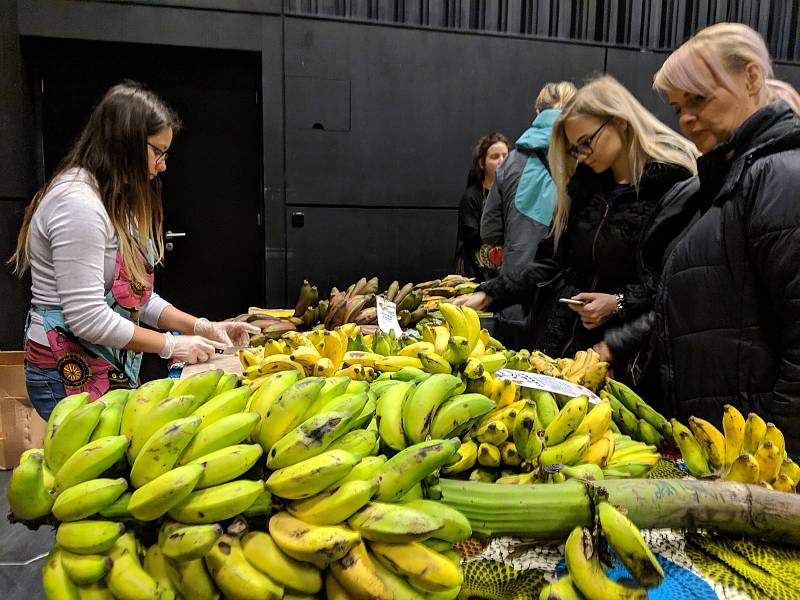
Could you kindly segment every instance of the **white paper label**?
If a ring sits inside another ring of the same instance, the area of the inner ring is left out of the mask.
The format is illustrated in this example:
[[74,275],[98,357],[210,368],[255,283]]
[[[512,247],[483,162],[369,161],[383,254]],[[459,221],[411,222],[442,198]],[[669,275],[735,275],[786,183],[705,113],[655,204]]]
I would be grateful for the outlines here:
[[568,396],[573,397],[584,395],[588,397],[590,402],[595,403],[600,402],[600,398],[593,392],[587,388],[561,379],[536,373],[507,369],[503,368],[493,373],[493,377],[510,380],[519,386],[537,389]]
[[377,317],[379,329],[385,333],[393,330],[398,338],[403,334],[402,330],[397,319],[396,310],[396,304],[377,295],[376,299]]

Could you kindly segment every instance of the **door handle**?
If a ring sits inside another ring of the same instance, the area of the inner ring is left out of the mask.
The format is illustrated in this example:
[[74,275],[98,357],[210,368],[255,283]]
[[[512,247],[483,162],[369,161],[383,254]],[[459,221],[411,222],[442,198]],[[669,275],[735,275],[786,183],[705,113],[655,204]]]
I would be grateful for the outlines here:
[[164,237],[167,241],[164,246],[166,251],[172,251],[174,248],[174,244],[170,241],[174,238],[181,238],[186,237],[186,232],[173,232],[169,230],[165,232]]

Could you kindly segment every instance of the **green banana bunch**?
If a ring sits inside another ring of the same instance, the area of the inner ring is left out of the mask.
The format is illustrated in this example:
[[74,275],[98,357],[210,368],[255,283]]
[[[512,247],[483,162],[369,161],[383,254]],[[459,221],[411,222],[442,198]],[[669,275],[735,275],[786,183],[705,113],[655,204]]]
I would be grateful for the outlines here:
[[160,518],[191,494],[204,469],[204,465],[198,464],[191,464],[173,469],[159,476],[133,492],[127,508],[130,514],[141,521],[150,521]]
[[233,517],[247,510],[264,492],[264,481],[236,480],[230,482],[192,492],[182,501],[169,510],[169,515],[177,521],[188,524],[204,524],[222,521]]
[[47,598],[62,599],[76,599],[80,598],[77,585],[71,580],[63,566],[61,558],[62,554],[60,549],[56,544],[51,550],[42,569],[42,581],[45,594]]
[[206,402],[195,409],[192,414],[201,418],[200,430],[218,421],[224,417],[235,414],[245,412],[250,401],[251,393],[250,388],[246,386],[230,389],[212,397]]
[[55,476],[55,487],[56,493],[77,484],[98,477],[113,465],[123,458],[130,442],[125,436],[111,436],[89,442],[71,455],[64,463]]
[[174,570],[160,548],[158,544],[152,544],[147,550],[143,562],[143,568],[156,582],[159,587],[165,590],[164,596],[168,597],[171,594],[173,598],[180,596],[180,592],[170,577],[170,573]]
[[112,559],[108,556],[97,554],[74,554],[62,548],[60,553],[62,566],[70,579],[77,585],[82,586],[93,584],[103,579],[109,572],[113,564]]
[[61,521],[76,521],[94,515],[112,504],[128,487],[127,481],[123,478],[116,479],[98,478],[81,483],[66,489],[58,496],[52,506],[52,514]]
[[174,383],[174,379],[164,378],[145,383],[129,395],[121,420],[119,434],[131,439],[138,423],[150,409],[156,404],[167,398]]
[[206,555],[217,540],[224,533],[222,528],[218,523],[210,524],[179,526],[165,533],[163,541],[159,538],[159,546],[165,557],[175,560],[183,561],[201,558]]
[[128,451],[129,462],[133,464],[139,453],[151,436],[163,426],[176,420],[189,416],[198,406],[197,399],[193,396],[171,396],[149,408],[146,417],[136,424]]
[[47,516],[51,512],[55,499],[54,494],[45,487],[43,474],[44,462],[44,454],[40,451],[27,454],[13,471],[8,484],[7,495],[10,510],[16,520],[32,520]]
[[167,561],[168,576],[174,587],[179,591],[180,595],[187,599],[210,600],[215,600],[219,598],[219,593],[214,582],[205,566],[203,559],[197,559],[188,561]]
[[194,489],[202,489],[228,482],[237,478],[251,469],[256,463],[263,453],[261,446],[257,444],[240,444],[227,447],[197,458],[189,464],[198,464],[205,467],[197,482]]
[[455,389],[461,385],[461,380],[457,377],[445,374],[436,374],[418,384],[410,394],[403,406],[403,430],[407,439],[412,443],[418,443],[424,440],[428,433],[428,428],[434,413],[441,404],[452,395]]
[[184,379],[176,380],[168,395],[177,396],[189,395],[194,396],[197,401],[198,405],[202,405],[210,398],[215,391],[220,380],[224,374],[223,370],[217,369],[194,374]]
[[591,442],[591,434],[585,433],[571,436],[561,443],[551,446],[546,446],[542,451],[539,457],[539,463],[546,466],[555,464],[572,465],[579,463],[588,449]]
[[331,450],[291,466],[283,468],[273,472],[266,481],[266,487],[273,494],[288,499],[299,499],[311,497],[343,478],[349,473],[358,461],[355,456],[343,450]]
[[453,396],[440,405],[436,411],[430,426],[430,436],[435,439],[441,439],[460,436],[471,427],[475,421],[495,408],[495,402],[483,394],[475,393],[467,393]]
[[418,540],[426,539],[445,526],[443,520],[424,512],[413,509],[407,505],[401,504],[377,502],[371,502],[349,518],[347,522],[351,529],[359,533],[364,540],[393,543],[403,543]]
[[379,446],[379,435],[377,431],[364,429],[355,429],[336,439],[328,448],[330,450],[344,450],[355,456],[358,461],[368,456],[376,453]]
[[259,414],[255,411],[244,413],[237,413],[222,418],[204,429],[198,431],[180,455],[176,464],[182,466],[187,464],[204,455],[240,443],[247,438],[260,419]]
[[442,356],[454,369],[466,362],[469,357],[471,350],[469,341],[467,338],[460,336],[453,336],[448,339],[448,344],[447,348]]
[[270,408],[262,418],[258,441],[267,452],[287,433],[300,424],[302,417],[318,396],[320,391],[324,384],[324,379],[306,378],[290,387],[274,400]]
[[343,485],[348,482],[352,481],[367,480],[372,480],[376,478],[388,458],[384,455],[368,456],[361,459],[346,476],[334,483],[328,489],[330,490]]
[[347,413],[331,411],[315,415],[303,422],[276,442],[269,452],[267,460],[267,468],[274,470],[279,469],[293,465],[323,453],[331,444],[337,438],[347,431],[351,418]]
[[87,444],[104,408],[105,404],[98,402],[93,402],[78,407],[65,417],[59,428],[55,430],[48,449],[45,449],[45,460],[51,470],[56,473],[67,460],[82,447]]
[[377,481],[370,479],[348,481],[333,489],[327,490],[308,498],[294,501],[287,505],[288,512],[295,517],[307,523],[314,525],[335,525],[347,520],[357,511],[367,504],[378,489]]
[[162,591],[156,581],[142,568],[137,557],[126,551],[120,551],[116,552],[112,550],[113,565],[106,579],[109,589],[115,598],[122,600],[134,600],[142,598],[161,598]]
[[467,518],[459,511],[441,502],[422,499],[418,499],[406,502],[402,505],[424,513],[431,517],[438,519],[443,523],[442,527],[434,532],[431,537],[450,543],[450,544],[466,540],[472,535],[472,528]]
[[74,554],[99,554],[111,549],[125,531],[124,524],[111,521],[87,520],[60,523],[56,532],[56,543],[62,548]]
[[43,451],[46,464],[49,456],[53,437],[55,433],[60,427],[64,420],[71,412],[84,405],[89,401],[90,397],[88,393],[87,392],[67,396],[58,402],[53,409],[49,418],[43,438]]
[[139,488],[171,470],[175,465],[186,447],[190,443],[197,431],[201,421],[199,416],[192,415],[181,419],[177,419],[164,425],[153,433],[142,448],[132,465],[130,473],[130,481],[133,486]]
[[407,445],[405,434],[403,428],[403,407],[414,387],[413,382],[397,381],[392,381],[390,385],[383,389],[377,400],[376,413],[378,420],[378,429],[381,439],[386,446],[397,451],[404,449]]
[[[125,407],[125,402],[115,401],[117,402],[108,403],[101,413],[97,424],[90,437],[90,441],[94,441],[105,437],[118,436],[120,432],[121,421]],[[128,392],[128,390],[114,390],[117,391],[123,391]]]
[[388,460],[382,468],[378,478],[379,488],[375,500],[387,502],[395,501],[403,496],[416,484],[448,462],[459,448],[460,442],[457,437],[446,440],[431,440],[419,443],[403,450]]

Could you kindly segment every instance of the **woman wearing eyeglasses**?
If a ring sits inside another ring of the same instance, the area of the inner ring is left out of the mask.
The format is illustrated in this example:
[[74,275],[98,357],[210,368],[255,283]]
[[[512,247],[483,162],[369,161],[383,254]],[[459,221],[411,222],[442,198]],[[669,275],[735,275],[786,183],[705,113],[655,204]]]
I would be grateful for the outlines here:
[[[129,82],[111,87],[93,111],[85,128],[46,185],[36,194],[26,210],[12,263],[18,276],[31,269],[32,301],[26,325],[26,379],[29,396],[38,413],[45,419],[63,396],[87,391],[94,400],[110,389],[136,387],[143,351],[188,362],[205,362],[219,349],[245,342],[250,325],[235,323],[213,323],[178,310],[154,292],[153,268],[163,257],[162,220],[159,174],[166,170],[167,152],[180,125],[177,116],[161,99],[140,84]],[[149,326],[185,335],[175,336],[139,326],[139,321]]]
[[553,356],[568,356],[580,349],[595,347],[604,360],[614,360],[617,365],[624,364],[636,348],[611,348],[605,338],[607,327],[635,317],[651,307],[652,293],[639,281],[636,259],[640,234],[664,194],[676,183],[690,177],[695,170],[695,147],[654,117],[613,77],[603,76],[584,85],[564,108],[554,124],[549,156],[557,194],[554,218],[550,236],[541,243],[534,263],[517,273],[507,274],[481,285],[476,293],[462,302],[477,308],[498,308],[514,302],[533,300],[531,345]]

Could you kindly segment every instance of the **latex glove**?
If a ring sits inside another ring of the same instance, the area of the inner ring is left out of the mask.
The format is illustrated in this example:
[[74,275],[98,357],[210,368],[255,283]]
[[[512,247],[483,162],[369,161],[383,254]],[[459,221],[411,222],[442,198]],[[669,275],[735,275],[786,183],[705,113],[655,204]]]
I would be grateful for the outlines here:
[[584,301],[584,306],[568,305],[581,316],[582,323],[586,329],[590,330],[600,326],[616,314],[617,310],[617,300],[615,295],[602,293],[588,292],[590,293],[580,293],[572,297],[572,299]]
[[194,329],[194,333],[214,341],[222,343],[227,347],[243,348],[249,345],[249,334],[258,334],[261,330],[257,327],[247,323],[234,321],[224,322],[212,322],[205,318],[200,318],[195,322]]
[[215,354],[217,349],[221,350],[225,348],[225,344],[206,339],[200,336],[192,336],[186,335],[174,336],[169,333],[165,333],[165,344],[158,356],[165,359],[172,358],[191,364],[206,362],[212,358]]
[[492,302],[492,298],[482,291],[478,291],[471,294],[463,295],[453,299],[452,303],[457,306],[467,306],[477,310],[482,310]]

